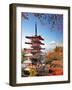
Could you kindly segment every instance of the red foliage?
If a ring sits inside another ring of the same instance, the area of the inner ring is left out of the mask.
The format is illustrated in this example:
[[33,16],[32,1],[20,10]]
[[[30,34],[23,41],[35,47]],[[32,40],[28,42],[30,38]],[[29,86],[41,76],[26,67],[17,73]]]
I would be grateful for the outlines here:
[[49,70],[53,71],[51,72],[53,73],[48,74],[48,76],[57,75],[63,75],[63,69],[61,68],[50,68]]

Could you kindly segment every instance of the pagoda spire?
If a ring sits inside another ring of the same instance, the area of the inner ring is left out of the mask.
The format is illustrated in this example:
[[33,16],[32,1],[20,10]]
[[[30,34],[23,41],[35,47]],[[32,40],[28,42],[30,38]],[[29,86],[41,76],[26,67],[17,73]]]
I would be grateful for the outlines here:
[[35,36],[37,36],[37,23],[35,23]]

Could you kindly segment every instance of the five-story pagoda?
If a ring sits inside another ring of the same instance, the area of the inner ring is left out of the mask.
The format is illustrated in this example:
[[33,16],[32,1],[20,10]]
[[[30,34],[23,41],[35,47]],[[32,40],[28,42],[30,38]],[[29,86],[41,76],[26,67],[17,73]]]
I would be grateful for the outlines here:
[[45,40],[39,35],[37,35],[37,24],[35,22],[35,35],[33,36],[26,36],[27,39],[30,39],[30,42],[25,42],[25,44],[30,44],[31,46],[31,48],[29,49],[25,48],[26,51],[30,51],[28,52],[32,54],[32,63],[35,64],[40,61],[38,57],[39,57],[40,54],[41,56],[42,51],[41,50],[45,49],[40,46],[45,44],[40,41]]

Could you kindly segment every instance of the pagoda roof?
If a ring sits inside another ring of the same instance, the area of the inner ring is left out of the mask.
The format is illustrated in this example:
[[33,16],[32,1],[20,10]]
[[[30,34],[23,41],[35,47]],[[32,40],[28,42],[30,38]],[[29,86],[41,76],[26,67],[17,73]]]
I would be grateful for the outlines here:
[[46,49],[44,48],[40,48],[36,49],[31,49],[33,50],[37,50]]
[[44,45],[44,43],[38,42],[33,42],[35,43],[31,42],[25,42],[25,44],[37,44]]
[[25,48],[25,50],[29,50],[34,51],[32,50],[37,50],[46,49],[44,48],[36,48],[38,49],[29,48],[31,49]]
[[31,46],[31,48],[38,50],[44,49],[46,48],[42,48],[37,46]]
[[44,40],[41,36],[26,36],[26,38],[30,39],[34,39],[32,38],[36,39],[39,38],[37,39]]

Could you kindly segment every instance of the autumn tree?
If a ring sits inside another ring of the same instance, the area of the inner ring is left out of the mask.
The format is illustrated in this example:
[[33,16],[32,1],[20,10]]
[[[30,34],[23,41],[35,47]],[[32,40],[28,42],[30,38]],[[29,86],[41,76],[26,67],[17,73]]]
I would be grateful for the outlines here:
[[57,47],[51,52],[46,53],[46,63],[50,63],[55,60],[55,61],[59,60],[63,60],[63,47]]
[[63,24],[63,15],[61,14],[51,14],[37,13],[28,13],[22,12],[22,18],[25,20],[29,20],[29,14],[30,14],[38,20],[39,20],[42,25],[47,25],[51,27],[51,30],[54,30],[55,27],[55,29],[58,28],[56,29],[60,30],[58,29],[63,30],[59,28],[62,28],[63,27],[62,22]]

